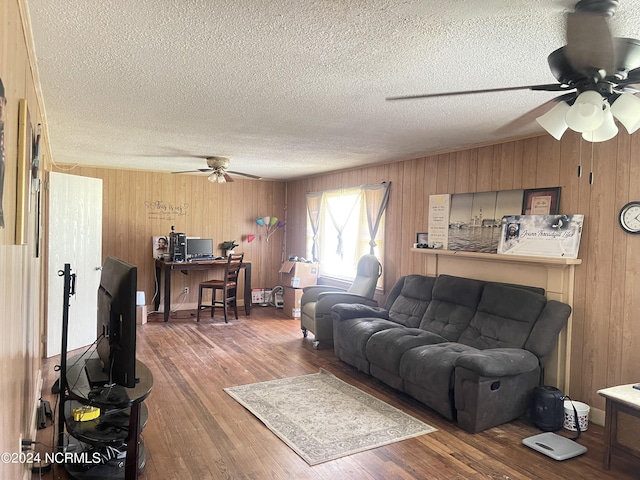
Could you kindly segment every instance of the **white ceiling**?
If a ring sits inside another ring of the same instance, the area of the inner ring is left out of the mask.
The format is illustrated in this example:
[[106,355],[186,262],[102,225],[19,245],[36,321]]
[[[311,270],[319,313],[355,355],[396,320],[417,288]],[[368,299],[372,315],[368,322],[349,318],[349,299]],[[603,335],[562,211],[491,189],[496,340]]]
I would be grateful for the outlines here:
[[[226,0],[113,0],[97,2],[78,0],[27,0],[50,140],[55,162],[160,171],[184,170],[207,167],[203,156],[220,155],[232,158],[230,169],[274,179],[288,179],[372,163],[385,162],[543,132],[535,121],[499,129],[558,94],[550,92],[519,91],[437,99],[384,101],[389,96],[554,83],[547,64],[547,55],[564,44],[564,14],[574,6],[572,0]],[[616,36],[640,38],[640,1],[623,0],[612,22]]]

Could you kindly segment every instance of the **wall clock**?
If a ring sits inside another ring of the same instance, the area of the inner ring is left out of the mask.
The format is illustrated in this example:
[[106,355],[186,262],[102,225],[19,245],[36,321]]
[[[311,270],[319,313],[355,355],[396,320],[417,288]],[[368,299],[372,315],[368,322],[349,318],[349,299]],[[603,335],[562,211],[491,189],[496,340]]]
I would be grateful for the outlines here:
[[620,211],[619,218],[620,225],[626,232],[634,234],[640,233],[640,201],[632,201],[623,206]]

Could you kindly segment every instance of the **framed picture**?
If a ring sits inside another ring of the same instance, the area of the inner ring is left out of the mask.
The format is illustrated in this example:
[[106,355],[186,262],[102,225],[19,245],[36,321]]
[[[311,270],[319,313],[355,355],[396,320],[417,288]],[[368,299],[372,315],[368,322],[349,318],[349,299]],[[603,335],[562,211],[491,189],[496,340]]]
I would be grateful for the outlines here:
[[422,232],[416,234],[416,243],[419,245],[427,245],[428,243],[428,233]]
[[19,104],[18,127],[18,143],[16,191],[16,218],[15,245],[27,245],[28,213],[31,189],[31,171],[32,159],[31,155],[32,147],[32,133],[27,103],[27,99],[20,99]]
[[557,215],[559,212],[559,206],[561,187],[554,187],[550,188],[524,189],[522,208],[521,215]]

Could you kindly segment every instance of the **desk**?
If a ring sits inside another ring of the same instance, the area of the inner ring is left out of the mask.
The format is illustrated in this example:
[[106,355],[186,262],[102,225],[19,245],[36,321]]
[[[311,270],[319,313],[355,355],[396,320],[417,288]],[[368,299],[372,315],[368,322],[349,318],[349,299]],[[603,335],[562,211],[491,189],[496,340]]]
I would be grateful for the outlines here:
[[[192,270],[213,270],[224,269],[227,263],[226,259],[224,260],[213,260],[190,262],[172,262],[161,259],[155,259],[156,280],[157,284],[164,296],[164,321],[168,322],[171,309],[171,276],[172,271],[177,270],[185,274]],[[245,312],[247,316],[250,315],[251,301],[251,262],[242,262],[242,268],[244,271],[244,296]],[[159,309],[161,295],[157,295],[154,301],[154,307],[157,312]],[[164,287],[161,289],[161,278],[164,271]]]
[[629,455],[640,459],[640,436],[638,432],[637,423],[632,417],[640,418],[640,390],[633,388],[631,384],[597,390],[599,394],[606,398],[605,429],[603,468],[609,470],[612,452]]

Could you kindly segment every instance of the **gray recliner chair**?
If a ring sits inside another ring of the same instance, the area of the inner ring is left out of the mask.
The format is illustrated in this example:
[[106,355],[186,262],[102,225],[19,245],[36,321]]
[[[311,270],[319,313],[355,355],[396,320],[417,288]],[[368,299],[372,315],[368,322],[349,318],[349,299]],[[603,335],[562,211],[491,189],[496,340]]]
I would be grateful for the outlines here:
[[346,290],[336,287],[324,285],[305,287],[301,299],[301,328],[305,339],[310,331],[314,334],[313,348],[317,349],[321,342],[333,342],[333,323],[331,315],[332,306],[339,303],[358,304],[363,304],[371,306],[377,306],[377,302],[373,298],[377,282],[382,272],[382,267],[375,255],[363,255],[358,262],[356,276],[350,288]]

